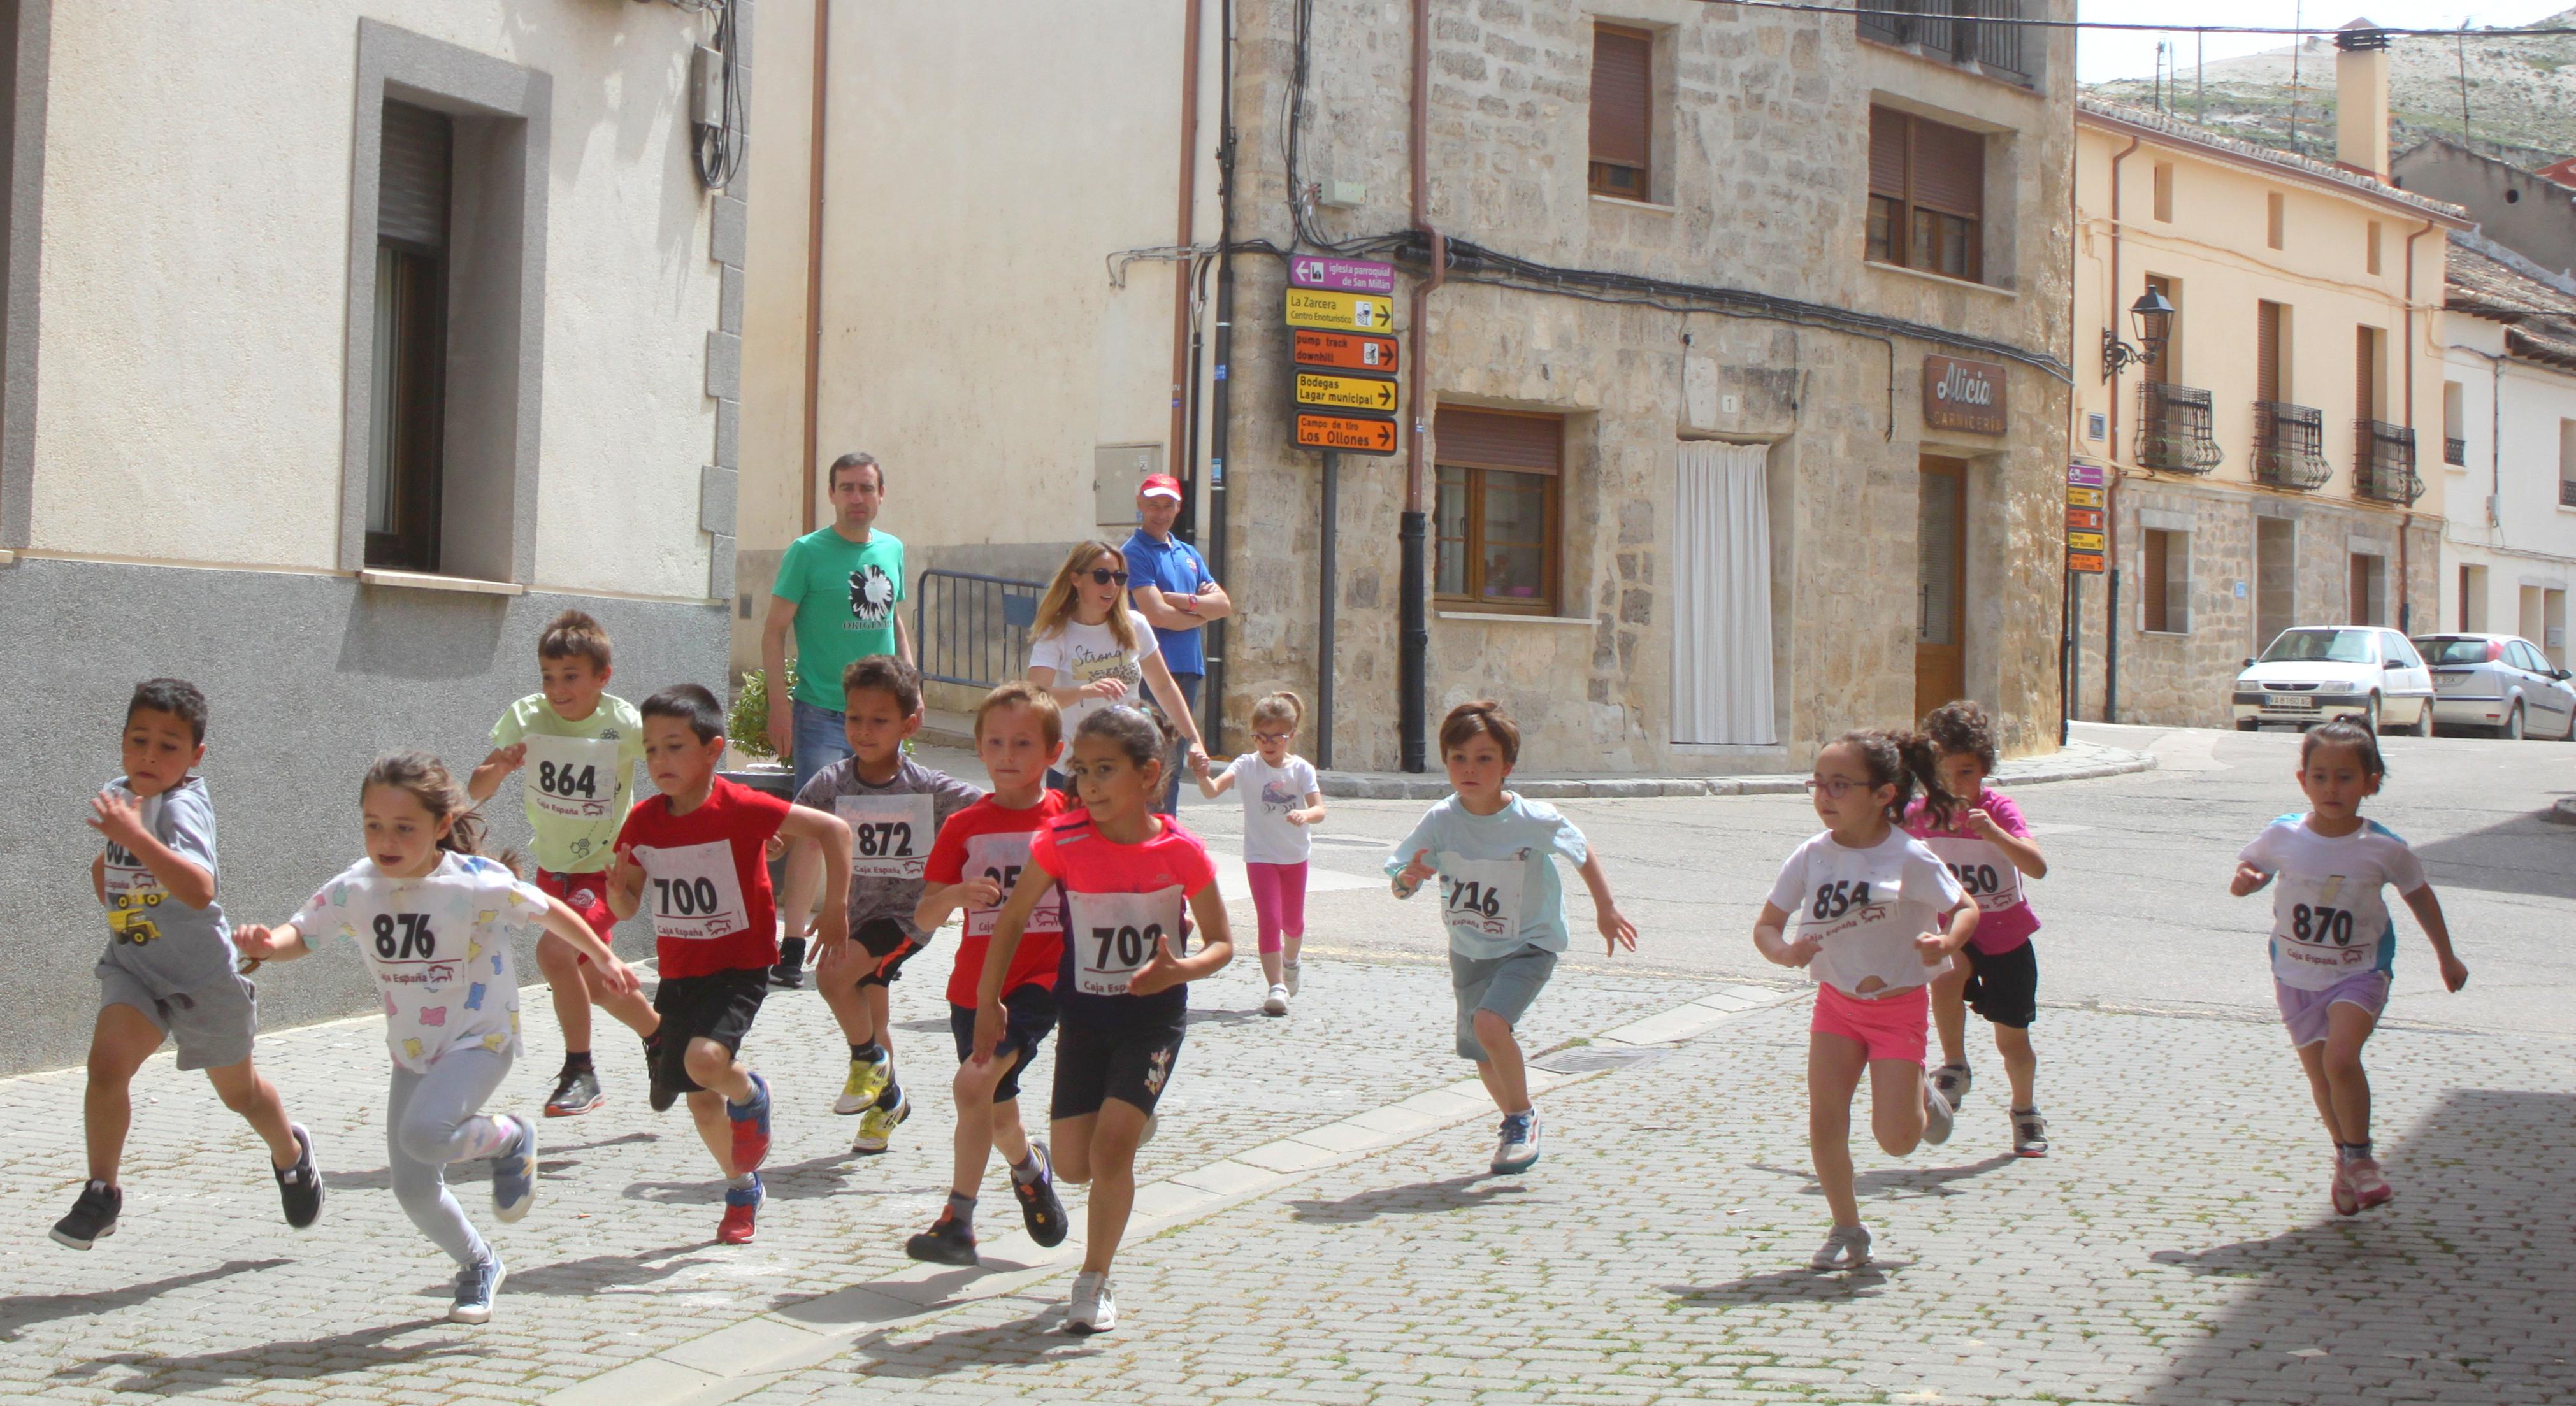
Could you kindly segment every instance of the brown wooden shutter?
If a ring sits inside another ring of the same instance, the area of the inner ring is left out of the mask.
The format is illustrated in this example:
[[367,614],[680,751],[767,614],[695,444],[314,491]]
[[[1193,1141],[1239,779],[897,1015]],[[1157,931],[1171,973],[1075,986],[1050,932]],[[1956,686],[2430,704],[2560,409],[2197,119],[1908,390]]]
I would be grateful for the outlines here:
[[2280,375],[2280,352],[2281,304],[2260,300],[2257,311],[2257,399],[2269,402],[2278,402],[2284,399]]
[[1915,117],[1910,122],[1913,136],[1910,166],[1911,198],[1917,205],[1973,218],[1982,218],[1985,137],[1978,133]]
[[1647,167],[1650,142],[1651,36],[1642,32],[1603,25],[1595,27],[1590,116],[1590,159],[1639,169]]
[[[2152,382],[2165,383],[2171,380],[2170,368],[2172,360],[2171,332],[2176,323],[2168,323],[2168,341],[2157,345],[2155,355],[2142,361],[2144,379]],[[2164,294],[2168,302],[2175,302],[2171,281],[2166,277],[2150,275],[2145,278],[2144,285],[2147,290]]]
[[2377,399],[2378,373],[2374,329],[2362,325],[2356,329],[2356,379],[2354,411],[2356,419],[2378,419]]
[[1906,193],[1905,170],[1909,136],[1909,116],[1901,112],[1873,105],[1870,110],[1869,193],[1902,201]]
[[1562,421],[1557,417],[1470,409],[1443,405],[1436,409],[1434,427],[1436,463],[1445,465],[1555,474],[1561,469]]
[[380,237],[422,246],[433,251],[443,249],[447,231],[453,124],[447,115],[401,102],[387,102],[383,108],[378,196]]

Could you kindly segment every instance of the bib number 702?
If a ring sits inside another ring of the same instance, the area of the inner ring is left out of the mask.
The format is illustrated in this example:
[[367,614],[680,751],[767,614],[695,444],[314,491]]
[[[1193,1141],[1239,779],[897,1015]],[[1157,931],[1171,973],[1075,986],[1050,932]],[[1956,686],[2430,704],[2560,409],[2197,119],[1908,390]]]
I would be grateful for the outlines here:
[[[1130,924],[1116,927],[1096,926],[1091,930],[1092,940],[1100,944],[1092,968],[1105,972],[1132,969],[1140,965],[1165,937],[1161,924],[1147,924],[1141,929]],[[1111,960],[1113,949],[1117,958],[1114,965]]]
[[1495,888],[1472,880],[1443,880],[1446,887],[1445,905],[1450,911],[1475,913],[1489,919],[1499,918],[1501,914],[1501,896]]

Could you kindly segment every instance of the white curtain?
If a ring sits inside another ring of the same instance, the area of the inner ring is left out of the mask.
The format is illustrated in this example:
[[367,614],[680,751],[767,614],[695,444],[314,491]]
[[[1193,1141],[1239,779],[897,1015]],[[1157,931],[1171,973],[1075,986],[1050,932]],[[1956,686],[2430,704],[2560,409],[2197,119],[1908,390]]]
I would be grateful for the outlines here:
[[1676,540],[1678,604],[1675,616],[1674,682],[1675,702],[1674,740],[1680,743],[1769,745],[1777,742],[1774,717],[1769,527],[1765,446],[1686,441],[1680,445]]

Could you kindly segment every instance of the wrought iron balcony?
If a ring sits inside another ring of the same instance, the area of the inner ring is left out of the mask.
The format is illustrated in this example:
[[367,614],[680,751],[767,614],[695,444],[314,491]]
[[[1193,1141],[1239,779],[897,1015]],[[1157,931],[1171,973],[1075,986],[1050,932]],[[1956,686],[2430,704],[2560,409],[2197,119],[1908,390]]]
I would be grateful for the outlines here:
[[2411,428],[2370,419],[2356,421],[2355,493],[2362,498],[2404,506],[2413,504],[2426,488],[2415,468],[2415,434]]
[[2453,466],[2465,466],[2466,442],[2464,438],[2446,436],[2444,440],[2444,463]]
[[1862,0],[1858,8],[1881,13],[1862,13],[1856,17],[1859,36],[1890,44],[1912,46],[1955,63],[1974,66],[1992,76],[2027,87],[2034,83],[2024,57],[2023,27],[2015,22],[2023,16],[2023,0]]
[[2287,403],[2254,401],[2255,446],[2253,455],[2256,480],[2279,487],[2311,492],[2332,478],[2333,469],[2322,453],[2322,412],[2316,409]]
[[2135,450],[2138,463],[2149,468],[2188,473],[2207,473],[2223,461],[2223,452],[2214,440],[2211,393],[2205,390],[2152,380],[2139,384],[2140,418]]

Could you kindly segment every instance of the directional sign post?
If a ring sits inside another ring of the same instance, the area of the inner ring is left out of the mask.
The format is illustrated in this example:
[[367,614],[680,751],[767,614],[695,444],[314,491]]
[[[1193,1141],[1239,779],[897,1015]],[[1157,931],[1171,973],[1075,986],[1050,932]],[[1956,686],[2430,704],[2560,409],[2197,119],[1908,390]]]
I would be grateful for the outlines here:
[[1392,415],[1397,405],[1397,384],[1391,379],[1301,370],[1295,375],[1294,400],[1299,407],[1321,407]]
[[1392,328],[1393,297],[1389,296],[1291,287],[1285,295],[1285,320],[1289,326],[1351,332],[1384,333]]
[[1301,447],[1390,457],[1398,451],[1396,424],[1390,419],[1301,410],[1294,415],[1295,442]]
[[1397,429],[1399,344],[1391,332],[1396,271],[1391,263],[1299,254],[1291,259],[1283,313],[1292,337],[1291,413],[1294,444],[1331,453],[1393,456],[1401,440]]
[[2075,464],[2068,466],[2066,496],[2067,568],[2071,573],[2102,574],[2106,566],[2107,470],[2100,466]]
[[1398,341],[1391,336],[1296,329],[1292,332],[1294,361],[1298,366],[1391,375],[1398,371]]

